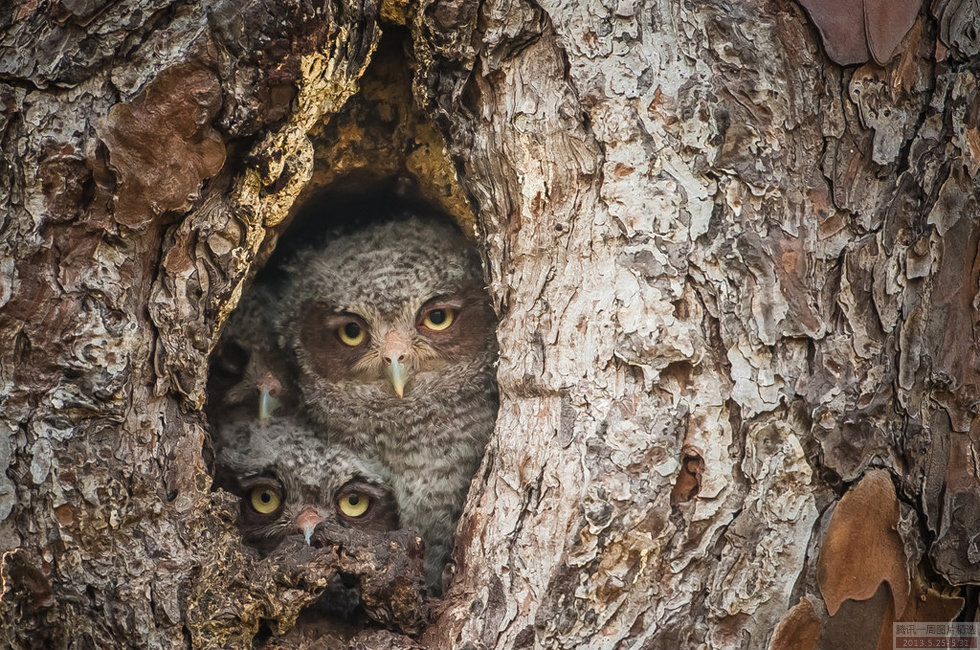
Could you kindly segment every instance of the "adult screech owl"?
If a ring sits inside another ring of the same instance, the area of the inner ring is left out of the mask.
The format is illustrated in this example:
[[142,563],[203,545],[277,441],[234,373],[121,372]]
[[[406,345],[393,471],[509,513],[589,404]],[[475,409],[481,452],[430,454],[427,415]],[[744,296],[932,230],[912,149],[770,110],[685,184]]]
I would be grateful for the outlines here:
[[307,408],[329,437],[378,460],[387,469],[398,503],[402,524],[418,530],[425,541],[426,578],[431,591],[439,592],[442,571],[452,547],[454,531],[471,479],[477,470],[494,423],[497,409],[495,316],[485,287],[478,254],[462,234],[449,223],[412,217],[378,223],[330,241],[325,247],[299,252],[287,267],[289,282],[284,290],[278,327],[282,346],[293,354],[299,370],[298,382]]
[[394,495],[380,468],[339,445],[327,443],[302,421],[291,417],[276,417],[266,420],[253,419],[230,423],[220,429],[220,437],[216,442],[216,482],[242,499],[238,526],[245,542],[263,552],[271,552],[289,535],[304,535],[308,544],[315,528],[320,522],[331,523],[369,533],[382,533],[399,528],[398,510]]

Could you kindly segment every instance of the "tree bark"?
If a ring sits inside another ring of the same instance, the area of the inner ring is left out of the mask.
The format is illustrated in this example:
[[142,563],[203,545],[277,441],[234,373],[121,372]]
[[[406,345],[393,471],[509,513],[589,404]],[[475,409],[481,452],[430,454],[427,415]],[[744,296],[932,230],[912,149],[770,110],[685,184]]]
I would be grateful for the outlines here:
[[[270,587],[227,578],[244,561],[228,496],[208,490],[204,404],[208,355],[242,292],[306,200],[361,173],[415,175],[424,194],[477,227],[500,320],[500,417],[458,531],[455,581],[418,642],[430,648],[743,648],[888,647],[894,620],[972,620],[977,615],[978,371],[980,109],[976,17],[966,3],[939,3],[921,12],[889,63],[842,67],[828,60],[815,27],[794,2],[527,2],[513,1],[198,3],[64,1],[0,8],[0,210],[0,541],[4,635],[15,647],[162,647],[248,645],[264,618],[284,634],[318,589],[249,563]],[[421,612],[409,598],[392,628],[413,634]],[[351,647],[414,642],[376,631]]]

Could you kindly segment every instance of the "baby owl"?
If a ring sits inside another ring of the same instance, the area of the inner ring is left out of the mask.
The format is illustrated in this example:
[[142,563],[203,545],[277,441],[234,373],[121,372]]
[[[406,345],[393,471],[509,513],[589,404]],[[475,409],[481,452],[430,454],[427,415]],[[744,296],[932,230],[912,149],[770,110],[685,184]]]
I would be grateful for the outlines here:
[[495,420],[497,406],[495,317],[484,282],[478,253],[451,223],[412,216],[374,224],[331,240],[325,246],[298,252],[287,267],[289,281],[283,293],[278,329],[282,347],[292,353],[299,370],[298,384],[311,415],[325,430],[328,437],[379,461],[388,471],[403,525],[419,530],[425,542],[426,578],[432,592],[439,592],[442,571],[452,547],[454,531],[471,480],[478,467]]
[[308,544],[315,528],[321,522],[334,523],[368,533],[382,533],[399,528],[398,510],[393,492],[383,477],[381,469],[341,446],[327,443],[307,425],[292,417],[276,417],[262,421],[255,419],[233,423],[221,428],[221,436],[216,442],[216,483],[241,498],[239,528],[245,542],[264,553],[272,552],[289,534],[303,534]]
[[240,420],[267,419],[274,413],[283,414],[292,413],[299,398],[289,380],[290,374],[282,353],[275,344],[272,315],[275,311],[275,296],[269,287],[256,284],[243,297],[225,325],[221,338],[212,355],[208,383],[208,401],[206,409],[210,421],[218,428]]

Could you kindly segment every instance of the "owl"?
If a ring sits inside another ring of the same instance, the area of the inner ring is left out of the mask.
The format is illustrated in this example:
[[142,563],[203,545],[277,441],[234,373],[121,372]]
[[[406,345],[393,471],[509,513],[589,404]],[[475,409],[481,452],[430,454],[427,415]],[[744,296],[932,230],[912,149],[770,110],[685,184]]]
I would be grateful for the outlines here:
[[270,418],[273,413],[289,414],[294,411],[298,395],[292,384],[287,364],[276,344],[273,329],[273,317],[276,307],[277,299],[272,287],[256,284],[245,294],[225,325],[221,338],[212,354],[208,382],[208,403],[206,409],[210,421],[220,426],[245,420]]
[[495,315],[485,286],[478,252],[452,224],[439,220],[404,215],[335,237],[324,246],[298,252],[288,265],[277,327],[281,345],[295,361],[304,406],[329,437],[379,462],[387,470],[397,501],[402,524],[417,530],[425,540],[425,574],[431,592],[439,593],[442,571],[453,545],[454,530],[471,480],[477,470],[495,421],[497,408]]
[[381,468],[339,445],[328,443],[308,425],[297,418],[284,416],[261,420],[255,418],[232,423],[220,429],[221,434],[216,441],[216,483],[239,497],[241,502],[238,525],[245,543],[264,553],[274,551],[289,535],[302,535],[308,544],[316,526],[322,522],[371,534],[399,529],[399,514],[394,494]]

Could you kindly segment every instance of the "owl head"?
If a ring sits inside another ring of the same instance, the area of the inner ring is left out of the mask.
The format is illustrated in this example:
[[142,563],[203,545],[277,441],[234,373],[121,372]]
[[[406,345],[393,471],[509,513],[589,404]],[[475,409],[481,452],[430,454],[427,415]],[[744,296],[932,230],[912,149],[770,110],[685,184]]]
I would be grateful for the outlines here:
[[293,351],[306,385],[307,401],[317,402],[317,395],[353,394],[361,404],[408,401],[454,390],[460,383],[491,364],[495,353],[495,318],[484,283],[478,252],[452,224],[414,216],[375,224],[332,240],[325,246],[299,252],[288,266],[289,284],[283,295],[282,318],[278,326],[282,346]]
[[288,417],[278,417],[267,420],[242,421],[223,428],[216,455],[216,483],[241,499],[239,526],[245,542],[263,552],[271,552],[289,535],[303,535],[308,543],[316,525],[323,523],[378,534],[398,528],[399,520],[396,500],[380,469],[344,447],[326,442],[304,422]]
[[297,398],[295,389],[291,387],[291,377],[281,351],[277,348],[273,332],[274,314],[277,307],[277,299],[270,287],[255,285],[242,299],[226,323],[221,337],[212,354],[209,371],[207,412],[211,421],[222,422],[269,418],[273,413],[288,414],[294,410]]

